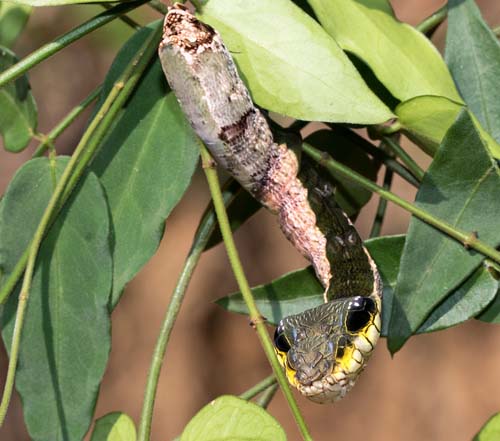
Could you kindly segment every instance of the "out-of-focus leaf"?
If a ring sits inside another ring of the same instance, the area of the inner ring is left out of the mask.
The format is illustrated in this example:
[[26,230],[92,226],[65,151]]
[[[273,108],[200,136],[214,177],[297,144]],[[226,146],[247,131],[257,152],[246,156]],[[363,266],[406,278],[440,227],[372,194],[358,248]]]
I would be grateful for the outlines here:
[[[113,233],[113,254],[114,268],[112,306],[116,305],[125,285],[130,281],[155,252],[163,235],[165,220],[182,196],[189,185],[198,160],[199,149],[191,129],[165,79],[158,61],[155,61],[147,71],[117,122],[106,138],[91,168],[99,177],[105,190],[111,213]],[[135,34],[120,51],[106,79],[104,91],[108,90],[152,30],[146,27]]]
[[136,441],[136,429],[133,421],[127,414],[120,412],[112,412],[102,417],[97,420],[92,434],[91,441]]
[[[21,341],[16,379],[16,387],[22,399],[25,422],[32,440],[82,439],[91,423],[100,383],[105,369],[110,349],[110,322],[108,303],[111,290],[112,263],[109,240],[109,213],[104,194],[96,176],[89,173],[65,206],[44,240],[38,255]],[[6,192],[0,215],[0,264],[8,276],[33,235],[34,230],[53,191],[56,177],[59,177],[67,164],[67,158],[58,157],[54,168],[46,157],[27,162],[18,172]],[[11,295],[2,312],[2,333],[6,347],[10,349],[17,305],[17,295]]]
[[449,72],[439,52],[425,36],[412,27],[399,21],[394,17],[390,4],[387,0],[308,0],[320,22],[326,30],[344,50],[354,53],[368,65],[378,78],[394,96],[402,101],[421,95],[441,95],[457,101],[461,101]]
[[[462,104],[454,102],[443,97],[433,96],[421,96],[399,104],[395,110],[405,134],[424,150],[428,155],[434,156],[446,133],[457,117],[460,111],[464,108]],[[500,146],[482,126],[476,118],[471,113],[471,118],[493,157],[500,159]]]
[[181,441],[255,441],[286,441],[286,434],[279,424],[266,410],[255,404],[236,397],[227,395],[219,397],[200,410],[187,425],[181,436]]
[[[336,160],[346,165],[371,180],[376,180],[378,169],[376,164],[358,144],[362,142],[369,142],[356,135],[350,136],[349,130],[343,130],[339,128],[338,130],[321,130],[314,133],[305,139],[305,142],[323,151],[327,152]],[[358,213],[361,208],[370,200],[372,193],[339,175],[335,175],[336,186],[335,199],[348,216],[352,216]]]
[[491,417],[474,437],[473,441],[498,441],[500,438],[500,413],[496,413]]
[[[477,231],[481,240],[493,246],[499,245],[498,222],[500,215],[500,177],[497,163],[492,157],[468,113],[463,111],[447,133],[433,161],[424,178],[416,199],[416,206],[464,231]],[[410,223],[393,301],[388,343],[389,348],[393,353],[400,349],[409,336],[419,328],[434,308],[439,304],[470,275],[483,259],[483,255],[471,250],[466,250],[464,246],[413,216]]]
[[[0,133],[2,136],[5,149],[12,152],[18,152],[25,148],[31,139],[36,128],[37,124],[37,111],[36,104],[30,90],[30,87],[26,76],[22,76],[14,82],[12,82],[0,88]],[[5,70],[17,61],[17,57],[8,49],[0,47],[0,72]]]
[[29,6],[16,4],[4,1],[0,1],[0,46],[9,47],[13,44],[24,27],[30,15],[32,8]]
[[394,117],[389,109],[371,92],[344,53],[318,23],[298,7],[288,0],[254,0],[250,2],[243,0],[208,0],[201,8],[200,18],[215,27],[221,34],[235,59],[256,103],[267,109],[303,120],[330,121],[357,123],[379,123]]
[[497,38],[482,18],[478,8],[473,0],[449,0],[448,5],[448,24],[446,42],[446,60],[458,88],[468,106],[478,119],[482,125],[493,137],[496,141],[500,143],[500,89],[497,82],[500,77],[500,45]]

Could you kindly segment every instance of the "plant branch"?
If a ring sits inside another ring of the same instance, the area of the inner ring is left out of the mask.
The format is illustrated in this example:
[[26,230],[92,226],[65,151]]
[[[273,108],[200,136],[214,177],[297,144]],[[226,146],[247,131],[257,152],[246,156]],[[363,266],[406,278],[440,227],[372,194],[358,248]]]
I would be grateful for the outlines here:
[[[161,34],[161,27],[159,24],[156,30],[150,35],[123,72],[119,79],[114,83],[113,87],[109,93],[107,99],[112,96],[117,98],[109,108],[103,104],[95,116],[79,144],[80,145],[85,137],[89,144],[84,148],[81,160],[76,163],[75,169],[69,180],[55,214],[54,217],[68,198],[78,181],[86,167],[92,158],[107,130],[111,125],[118,114],[124,103],[129,97],[147,66],[151,58],[156,52],[156,46]],[[4,303],[17,283],[23,272],[28,258],[29,246],[24,252],[16,264],[5,283],[0,290],[0,306]],[[87,133],[94,121],[101,122],[93,134],[88,136]]]
[[244,274],[237,250],[234,243],[228,218],[224,206],[220,188],[216,171],[214,167],[214,162],[206,148],[200,141],[202,164],[209,186],[221,232],[232,269],[243,297],[248,308],[252,326],[255,328],[262,346],[295,419],[304,440],[308,441],[312,441],[312,439],[302,415],[294,398],[291,390],[284,373],[275,354],[274,349],[265,324],[265,320],[260,313],[256,305],[252,295],[251,290]]
[[[155,51],[161,30],[159,26],[156,32],[152,32],[148,38],[131,61],[111,90],[99,111],[91,122],[86,130],[59,180],[39,223],[29,247],[27,258],[26,269],[19,297],[11,346],[7,377],[0,407],[0,426],[2,425],[9,405],[13,387],[19,352],[20,342],[26,308],[28,302],[37,254],[45,234],[58,212],[76,184],[85,166],[79,163],[80,156],[86,153],[87,162],[91,157],[90,151],[94,151],[114,119],[139,80]],[[2,289],[5,299],[8,294]]]
[[[376,213],[370,234],[369,238],[377,237],[380,235],[382,226],[386,211],[387,205],[387,200],[381,197],[380,197]],[[391,188],[393,176],[393,173],[391,169],[386,168],[385,171],[383,184],[383,188],[387,190]]]
[[265,390],[264,390],[260,397],[254,403],[265,409],[267,408],[274,396],[278,388],[278,384],[274,384],[270,386]]
[[240,399],[249,400],[253,398],[257,395],[276,383],[276,377],[272,374],[267,377],[246,391],[239,395]]
[[99,95],[103,86],[99,86],[91,92],[86,98],[69,112],[52,130],[48,135],[44,136],[42,141],[33,154],[32,158],[40,157],[54,142],[75,120]]
[[[128,16],[124,14],[118,17],[124,23],[131,27],[132,29],[137,30],[141,29],[143,27],[133,19]],[[113,8],[109,3],[101,3],[101,6],[107,10],[109,10]]]
[[[147,381],[138,433],[138,441],[150,441],[150,436],[152,419],[156,394],[160,373],[163,363],[167,345],[189,283],[195,268],[216,226],[216,219],[214,209],[211,203],[204,213],[194,237],[193,242],[172,295],[158,336],[151,363]],[[228,204],[232,199],[232,193],[228,192],[223,194],[224,205]],[[266,388],[270,385],[266,383]]]
[[396,157],[399,157],[406,167],[419,182],[421,182],[425,173],[424,171],[414,160],[401,146],[398,142],[394,141],[390,136],[384,136],[383,140],[388,148],[394,153]]
[[367,189],[396,204],[414,215],[418,218],[460,242],[467,248],[471,248],[492,259],[500,264],[500,252],[496,250],[492,247],[479,240],[473,232],[468,232],[461,230],[421,209],[379,186],[351,169],[336,161],[329,155],[317,149],[306,143],[303,143],[303,151],[309,156],[326,168],[331,172],[336,172]]
[[447,16],[448,10],[447,4],[445,4],[417,25],[415,28],[424,34],[432,33],[444,20]]
[[[165,5],[159,0],[151,0],[148,2],[148,6],[150,6],[150,7],[158,12],[163,15],[166,15],[168,11],[168,7]],[[184,1],[180,1],[180,3],[184,3]]]
[[127,12],[138,7],[148,0],[138,0],[131,2],[123,2],[116,6],[96,16],[57,38],[53,41],[42,46],[0,74],[0,87],[17,78],[22,75],[34,66],[38,64],[57,52],[91,32],[103,26]]

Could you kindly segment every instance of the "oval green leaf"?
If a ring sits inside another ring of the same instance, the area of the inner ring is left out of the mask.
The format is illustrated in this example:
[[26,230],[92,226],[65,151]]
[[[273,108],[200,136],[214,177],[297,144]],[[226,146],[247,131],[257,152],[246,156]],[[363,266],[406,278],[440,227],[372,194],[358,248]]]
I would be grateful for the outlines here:
[[201,409],[187,425],[181,436],[180,441],[286,441],[286,436],[284,431],[276,420],[268,413],[258,405],[233,396],[221,396]]
[[120,412],[112,412],[102,417],[97,420],[90,441],[136,441],[136,429],[133,421],[127,414]]
[[[111,288],[112,264],[110,249],[109,213],[103,191],[95,175],[89,173],[63,209],[44,240],[38,255],[21,341],[16,379],[16,387],[22,399],[25,422],[32,440],[82,439],[91,423],[100,383],[107,363],[110,349],[110,321],[108,305]],[[1,265],[8,276],[29,241],[54,188],[55,178],[59,177],[67,164],[67,158],[58,157],[55,168],[46,157],[27,162],[15,176],[5,195],[0,216],[0,253]],[[6,347],[10,349],[17,305],[17,295],[11,295],[2,312],[2,333]]]
[[500,438],[500,412],[492,416],[475,436],[472,441],[498,441]]
[[201,8],[200,18],[213,26],[219,31],[235,59],[256,103],[267,109],[303,120],[360,123],[366,124],[381,123],[393,117],[392,113],[368,88],[345,54],[317,23],[299,7],[287,0],[277,0],[270,2],[266,0],[208,0]]
[[[22,76],[15,81],[8,84],[0,88],[0,133],[3,138],[4,148],[9,151],[14,152],[18,152],[22,150],[27,146],[33,135],[36,129],[37,123],[37,110],[35,101],[31,93],[30,86],[26,76]],[[5,70],[9,67],[17,62],[17,57],[8,49],[0,47],[0,72]]]
[[387,0],[308,0],[320,22],[326,30],[344,50],[354,53],[370,67],[377,77],[394,96],[402,101],[421,95],[441,95],[457,101],[461,101],[450,74],[441,56],[435,47],[425,36],[409,25],[399,21],[394,17],[390,4]]
[[[416,198],[416,206],[464,231],[477,231],[481,240],[495,247],[499,245],[498,222],[500,215],[500,176],[497,162],[492,157],[468,113],[463,110],[447,134],[424,178]],[[412,333],[421,326],[432,310],[466,279],[480,263],[483,258],[481,254],[464,248],[461,244],[421,221],[413,216],[409,227],[393,302],[388,343],[391,352],[397,352]]]
[[[421,96],[404,102],[399,104],[395,110],[401,124],[403,132],[429,155],[434,156],[446,133],[456,119],[459,113],[464,107],[462,104],[455,102],[443,97],[433,96]],[[471,118],[493,157],[500,159],[500,146],[482,126],[472,113]]]
[[500,143],[500,89],[497,82],[500,77],[500,45],[496,36],[484,21],[478,8],[473,0],[449,0],[448,5],[448,24],[446,40],[446,60],[458,88],[468,106],[478,119],[482,125],[492,136],[496,141]]
[[[198,160],[199,148],[193,133],[180,108],[174,95],[169,89],[158,61],[155,61],[147,71],[109,134],[105,139],[91,167],[100,179],[109,203],[114,237],[113,250],[114,267],[112,305],[116,305],[125,286],[151,257],[155,252],[163,235],[165,220],[183,195],[189,185]],[[104,86],[104,93],[109,90],[120,73],[124,69],[152,29],[145,28],[134,35],[120,51],[110,70]]]
[[31,13],[32,8],[29,6],[16,4],[4,1],[0,1],[0,46],[9,47],[15,42],[20,33],[23,29]]

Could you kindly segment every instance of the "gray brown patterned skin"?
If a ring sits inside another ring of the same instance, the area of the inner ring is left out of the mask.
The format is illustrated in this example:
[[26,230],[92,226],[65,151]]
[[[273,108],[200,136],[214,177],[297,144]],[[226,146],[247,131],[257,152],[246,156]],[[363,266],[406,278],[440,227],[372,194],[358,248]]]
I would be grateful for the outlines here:
[[[234,63],[219,34],[209,26],[199,21],[183,5],[177,4],[170,8],[165,18],[163,38],[159,48],[160,60],[167,79],[189,121],[217,161],[225,169],[248,191],[270,210],[277,213],[281,229],[294,246],[313,264],[318,278],[325,288],[325,305],[284,319],[278,329],[292,348],[285,351],[275,349],[291,383],[305,395],[317,402],[329,402],[343,397],[353,384],[366,362],[380,333],[380,305],[381,285],[376,267],[350,221],[334,202],[330,185],[314,165],[303,166],[300,177],[297,156],[283,145],[276,144],[266,120],[253,103],[246,87],[239,77]],[[356,313],[361,307],[365,298],[372,299],[369,312]],[[348,320],[356,323],[357,329],[349,332],[347,325]],[[358,327],[359,317],[367,319]]]

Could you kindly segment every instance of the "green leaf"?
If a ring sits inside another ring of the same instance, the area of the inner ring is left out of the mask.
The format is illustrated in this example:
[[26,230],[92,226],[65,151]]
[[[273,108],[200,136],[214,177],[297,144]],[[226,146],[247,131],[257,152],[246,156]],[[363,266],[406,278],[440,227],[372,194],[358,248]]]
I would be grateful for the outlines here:
[[133,421],[127,414],[120,412],[112,412],[102,417],[97,420],[90,441],[136,441],[136,429]]
[[353,53],[368,64],[377,77],[395,97],[403,101],[421,95],[441,95],[457,101],[461,101],[449,72],[439,52],[425,36],[409,25],[399,21],[394,17],[390,4],[387,0],[308,0],[320,22],[326,30],[344,50]]
[[[91,167],[101,180],[110,207],[113,231],[113,255],[114,267],[112,305],[116,305],[125,286],[151,257],[157,249],[163,234],[165,220],[183,195],[189,184],[198,160],[199,149],[192,131],[167,84],[157,59],[146,72],[135,92],[107,137]],[[132,56],[151,32],[151,28],[145,28],[135,34],[120,51],[106,79],[104,90],[109,90],[120,73],[130,61]]]
[[496,413],[490,418],[476,435],[473,439],[473,441],[497,441],[500,437],[500,413]]
[[0,1],[0,46],[9,47],[15,42],[18,36],[23,29],[31,13],[32,8],[30,6],[18,5],[4,1]]
[[499,283],[482,264],[473,274],[438,306],[429,316],[416,332],[418,333],[431,332],[450,327],[463,322],[477,315],[488,306],[495,296],[499,288]]
[[[498,222],[500,215],[500,177],[497,163],[491,156],[468,113],[463,111],[448,132],[424,178],[416,199],[416,206],[464,231],[477,231],[481,240],[493,246],[499,245]],[[469,276],[484,258],[481,254],[464,248],[461,244],[414,217],[410,223],[392,308],[388,345],[392,353],[400,349],[409,336],[418,329],[436,306],[441,302]]]
[[446,98],[437,96],[420,96],[401,103],[396,107],[395,112],[399,119],[404,133],[427,153],[432,156],[434,156],[447,131],[456,119],[463,106],[462,104],[454,102]]
[[[16,379],[16,387],[22,399],[25,422],[32,440],[82,439],[90,425],[100,384],[106,365],[110,349],[110,321],[108,304],[111,287],[112,264],[109,241],[109,214],[104,194],[95,175],[89,174],[65,206],[44,240],[38,255],[21,341]],[[39,158],[28,162],[18,171],[7,190],[0,215],[0,264],[8,275],[29,241],[54,188],[56,176],[59,177],[67,164],[67,158],[58,157],[56,168],[45,158]],[[2,316],[3,336],[6,347],[10,349],[17,305],[17,295],[12,295],[5,305]]]
[[[323,297],[324,289],[317,279],[311,266],[303,269],[286,274],[269,283],[252,288],[252,292],[260,311],[270,324],[276,324],[284,317],[302,312],[306,310],[320,305],[324,302]],[[399,267],[399,262],[404,242],[404,236],[391,236],[367,240],[365,244],[376,262],[384,285],[384,312],[386,302],[392,295],[392,291],[397,275]],[[215,302],[229,311],[247,315],[248,311],[240,293],[236,293],[218,300]]]
[[[404,102],[399,104],[395,111],[402,126],[403,132],[429,155],[434,156],[446,133],[456,119],[459,113],[464,107],[462,104],[451,101],[444,97],[432,96],[421,96]],[[500,146],[482,126],[476,118],[471,113],[471,118],[493,157],[500,159]]]
[[201,409],[187,425],[181,436],[180,441],[286,441],[286,436],[284,431],[276,420],[263,409],[257,405],[234,396],[221,396]]
[[[376,181],[378,171],[378,167],[375,163],[360,146],[361,143],[369,143],[367,141],[347,129],[338,128],[334,130],[322,130],[315,132],[306,138],[305,142],[323,151],[327,152],[336,160],[349,167],[371,180]],[[340,175],[334,174],[334,179],[336,187],[335,198],[340,207],[351,217],[357,214],[364,205],[370,200],[372,193],[364,188],[346,179]]]
[[303,120],[360,123],[380,123],[394,117],[389,109],[371,92],[344,53],[317,23],[301,9],[288,0],[255,0],[250,2],[242,0],[209,0],[202,6],[200,18],[213,26],[219,31],[235,59],[256,103],[267,109]]
[[497,84],[500,77],[500,45],[495,35],[484,21],[478,8],[473,0],[449,0],[448,5],[448,24],[446,42],[446,60],[460,93],[471,110],[483,126],[493,137],[496,141],[500,142],[500,89]]
[[[31,139],[36,128],[37,124],[37,111],[36,104],[30,90],[27,76],[23,76],[14,81],[0,88],[0,133],[3,138],[5,149],[12,152],[18,152],[25,148]],[[9,67],[17,62],[17,57],[8,49],[0,47],[0,72],[5,70]]]

